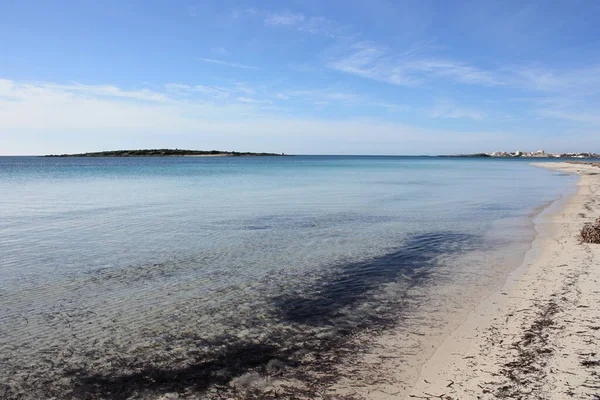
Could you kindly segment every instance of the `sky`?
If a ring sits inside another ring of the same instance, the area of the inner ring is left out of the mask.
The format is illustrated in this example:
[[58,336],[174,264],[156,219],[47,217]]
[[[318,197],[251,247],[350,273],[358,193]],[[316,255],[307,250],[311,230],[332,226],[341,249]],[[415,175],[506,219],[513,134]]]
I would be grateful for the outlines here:
[[600,1],[596,1],[388,0],[189,1],[115,0],[0,0],[0,155],[22,155],[148,148],[285,152],[289,154],[353,154],[428,155],[497,151],[600,151]]

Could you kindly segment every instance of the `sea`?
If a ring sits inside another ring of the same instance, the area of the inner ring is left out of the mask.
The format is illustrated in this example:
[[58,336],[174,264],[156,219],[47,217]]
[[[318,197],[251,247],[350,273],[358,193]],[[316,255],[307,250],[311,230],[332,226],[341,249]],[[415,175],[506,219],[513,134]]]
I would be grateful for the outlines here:
[[574,190],[576,177],[529,165],[531,160],[513,159],[372,156],[285,156],[277,157],[172,157],[90,158],[0,157],[0,393],[9,398],[37,398],[42,393],[60,398],[68,393],[85,398],[123,398],[174,393],[218,398],[224,392],[243,398],[266,398],[273,390],[296,390],[310,398],[317,391],[335,384],[347,365],[356,365],[379,335],[400,334],[407,321],[436,314],[431,330],[442,334],[494,289],[519,265],[536,235],[534,218]]

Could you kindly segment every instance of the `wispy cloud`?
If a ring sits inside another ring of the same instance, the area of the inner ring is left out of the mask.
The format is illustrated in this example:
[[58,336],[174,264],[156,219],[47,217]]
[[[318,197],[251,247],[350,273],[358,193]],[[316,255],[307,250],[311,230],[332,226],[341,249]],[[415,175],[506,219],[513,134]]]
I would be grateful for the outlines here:
[[235,82],[234,84],[235,90],[239,91],[243,93],[247,96],[251,96],[255,94],[257,90],[254,88],[249,86],[245,83],[241,82]]
[[304,63],[300,64],[290,64],[288,67],[292,70],[296,72],[305,73],[309,73],[314,72],[318,69],[315,65],[311,65],[307,63]]
[[321,107],[326,106],[361,107],[368,107],[383,108],[392,111],[406,111],[409,107],[405,105],[386,102],[370,96],[361,94],[355,92],[341,91],[334,88],[326,88],[324,89],[307,89],[282,92],[275,94],[274,98],[281,100],[299,100],[306,103]]
[[271,104],[272,102],[273,101],[262,99],[257,99],[249,97],[241,96],[236,98],[236,100],[242,103],[255,104]]
[[540,117],[556,120],[561,120],[570,126],[587,127],[600,130],[600,116],[597,111],[600,104],[600,99],[596,96],[582,96],[578,93],[570,94],[570,90],[565,92],[550,93],[542,97],[536,97],[523,100],[532,104],[534,114]]
[[409,76],[402,66],[395,66],[388,58],[383,50],[369,42],[361,42],[354,45],[351,53],[340,58],[329,62],[327,67],[343,72],[356,75],[365,78],[389,83],[397,85],[404,85],[408,86],[415,85],[421,82],[421,79]]
[[261,68],[257,68],[259,67],[244,64],[234,63],[224,61],[215,59],[207,58],[199,58],[199,60],[209,63],[217,64],[230,67],[237,68],[245,69],[258,70]]
[[328,63],[329,67],[339,71],[356,75],[366,78],[398,85],[409,86],[415,86],[433,79],[448,79],[455,82],[465,84],[476,84],[488,86],[500,85],[504,83],[494,74],[459,61],[423,56],[412,50],[396,53],[389,49],[371,42],[357,42],[345,55],[333,60]]
[[267,13],[264,19],[265,26],[276,27],[285,27],[297,30],[297,31],[334,38],[338,36],[342,31],[341,27],[333,21],[321,16],[307,16],[302,13],[287,11],[280,12],[275,12]]
[[165,89],[170,92],[180,94],[190,94],[199,93],[211,96],[215,98],[226,98],[230,97],[233,93],[231,89],[219,87],[202,85],[190,85],[174,83],[170,83],[165,85]]
[[492,72],[486,71],[467,64],[462,62],[442,59],[424,59],[420,60],[409,61],[407,67],[408,71],[417,74],[430,75],[441,78],[448,78],[459,83],[468,84],[476,84],[488,86],[495,86],[503,84],[502,79]]
[[[382,101],[378,98],[353,92],[330,88],[291,90],[285,90],[270,87],[252,86],[244,82],[234,82],[221,86],[196,84],[192,85],[173,82],[160,86],[153,85],[153,89],[125,89],[112,85],[85,85],[77,83],[68,84],[46,83],[16,83],[12,81],[0,79],[0,100],[16,101],[38,99],[42,101],[53,96],[62,97],[65,101],[74,102],[78,99],[82,100],[81,104],[105,99],[113,104],[121,102],[130,106],[144,104],[171,106],[178,106],[184,103],[191,104],[210,104],[224,108],[248,105],[255,106],[255,111],[271,111],[278,108],[285,109],[293,114],[296,107],[301,107],[303,111],[319,110],[324,106],[353,108],[354,107],[378,107],[399,110],[405,108],[405,106]],[[295,105],[290,105],[293,99]]]
[[600,65],[595,65],[584,68],[553,71],[546,68],[524,67],[513,67],[512,71],[515,76],[514,80],[516,85],[520,85],[530,89],[547,92],[569,92],[584,95],[600,93]]
[[27,97],[31,95],[35,96],[40,94],[40,98],[45,93],[52,91],[74,96],[81,95],[88,95],[100,98],[116,98],[120,99],[162,103],[170,100],[165,94],[146,89],[127,90],[111,85],[86,85],[77,83],[69,84],[43,83],[30,83],[15,85],[12,81],[0,80],[0,96],[11,97],[18,99]]
[[313,102],[318,102],[321,104],[326,101],[332,101],[340,103],[351,104],[361,103],[366,101],[365,97],[355,93],[342,92],[331,89],[306,89],[302,90],[289,91],[278,95],[287,98],[298,98]]
[[585,125],[589,125],[597,129],[600,129],[600,115],[596,112],[589,110],[574,110],[554,109],[550,108],[544,109],[543,108],[537,110],[538,115],[545,117],[560,119],[576,122]]
[[555,69],[536,67],[514,67],[510,68],[512,85],[528,95],[517,99],[521,102],[529,103],[533,114],[539,117],[563,122],[567,126],[600,129],[600,120],[597,110],[600,105],[600,65],[597,64],[580,68],[570,69]]

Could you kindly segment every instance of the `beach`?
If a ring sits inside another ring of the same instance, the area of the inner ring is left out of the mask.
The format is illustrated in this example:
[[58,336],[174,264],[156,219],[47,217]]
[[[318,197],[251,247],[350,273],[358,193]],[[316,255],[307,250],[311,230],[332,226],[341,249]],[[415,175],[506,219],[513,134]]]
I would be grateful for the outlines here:
[[585,223],[594,221],[600,214],[600,169],[592,165],[564,163],[543,163],[536,166],[579,175],[577,191],[566,199],[558,202],[551,213],[536,219],[537,237],[521,266],[511,273],[504,286],[479,305],[458,328],[447,337],[421,369],[421,373],[414,386],[405,398],[414,399],[578,399],[599,399],[600,393],[600,245],[579,243],[578,234]]
[[[386,399],[433,393],[434,388],[419,388],[418,382],[439,382],[433,377],[418,378],[421,372],[454,370],[436,360],[443,351],[448,333],[485,326],[473,311],[508,280],[518,282],[528,267],[521,265],[524,257],[534,258],[547,222],[573,189],[577,176],[534,167],[519,160],[460,160],[440,158],[302,156],[265,158],[182,157],[142,158],[0,158],[0,190],[5,207],[0,209],[0,269],[3,277],[0,288],[0,396],[17,399],[58,398],[313,399]],[[458,350],[451,340],[450,353],[458,351],[469,361],[476,356],[468,349]],[[576,221],[580,225],[594,216],[588,211]],[[510,297],[499,293],[494,308]],[[496,316],[493,307],[486,311],[490,321]],[[468,332],[455,341],[470,342]]]
[[245,1],[49,1],[5,1],[1,9],[0,134],[0,400],[600,400],[600,57],[600,2],[587,1]]

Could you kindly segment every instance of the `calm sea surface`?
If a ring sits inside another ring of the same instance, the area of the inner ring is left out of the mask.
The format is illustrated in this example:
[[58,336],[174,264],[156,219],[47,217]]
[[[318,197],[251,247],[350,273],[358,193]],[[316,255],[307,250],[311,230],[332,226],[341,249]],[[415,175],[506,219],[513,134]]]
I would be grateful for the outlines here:
[[[337,262],[376,257],[400,245],[408,235],[448,231],[482,235],[497,221],[529,215],[536,207],[560,196],[571,179],[518,161],[501,160],[377,157],[296,156],[290,157],[199,158],[62,158],[0,157],[0,288],[58,279],[63,275],[108,268],[121,269],[152,263],[194,263],[194,273],[207,275],[216,270],[235,270],[234,281],[254,279],[274,270],[311,270],[325,268]],[[212,290],[233,283],[228,279],[205,282]]]
[[[461,159],[417,157],[297,156],[287,157],[47,158],[0,156],[0,345],[14,352],[5,367],[16,368],[18,359],[38,354],[41,348],[54,349],[56,338],[76,336],[79,342],[71,344],[75,350],[98,344],[98,338],[110,331],[113,342],[105,342],[106,348],[131,336],[131,344],[163,337],[167,329],[180,331],[195,320],[204,338],[244,330],[245,334],[268,335],[269,328],[286,324],[321,326],[357,326],[375,313],[386,313],[385,305],[405,295],[405,289],[439,269],[450,280],[455,273],[465,276],[502,265],[503,254],[523,254],[533,236],[531,217],[536,210],[567,193],[575,178],[530,166],[526,160]],[[64,311],[70,318],[68,325],[51,316]],[[491,261],[480,255],[487,252],[498,255]],[[376,298],[377,306],[367,307]],[[252,324],[242,322],[254,317]]]

